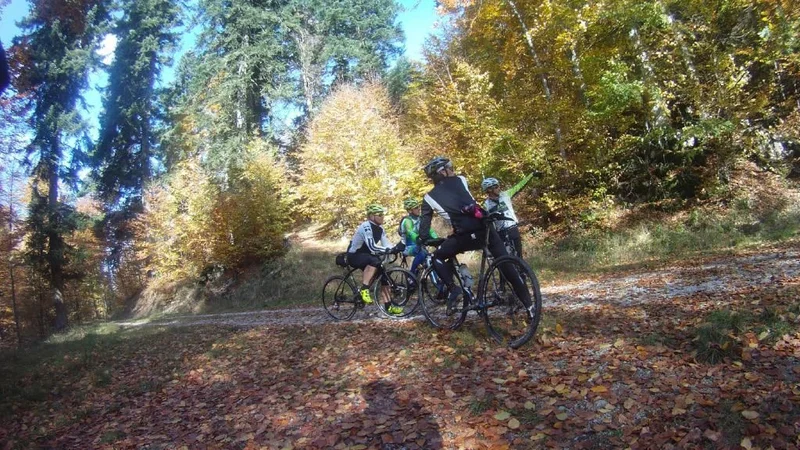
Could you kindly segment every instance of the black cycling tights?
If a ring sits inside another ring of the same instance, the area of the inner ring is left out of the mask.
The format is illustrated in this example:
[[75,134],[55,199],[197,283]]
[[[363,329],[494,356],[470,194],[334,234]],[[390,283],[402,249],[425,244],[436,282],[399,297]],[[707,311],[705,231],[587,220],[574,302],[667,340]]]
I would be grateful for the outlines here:
[[[452,290],[454,283],[453,264],[446,261],[458,254],[468,251],[482,249],[485,241],[485,230],[467,234],[450,235],[433,253],[433,266],[440,277]],[[504,277],[510,281],[517,296],[530,305],[530,294],[521,278],[513,266],[505,264],[499,267]],[[488,248],[490,253],[495,259],[508,254],[502,239],[494,228],[490,226]]]

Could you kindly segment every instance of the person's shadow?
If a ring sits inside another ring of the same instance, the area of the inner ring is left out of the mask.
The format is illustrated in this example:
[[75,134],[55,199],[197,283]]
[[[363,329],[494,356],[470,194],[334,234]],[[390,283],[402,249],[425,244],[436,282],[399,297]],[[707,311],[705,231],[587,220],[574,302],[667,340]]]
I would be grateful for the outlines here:
[[417,449],[443,449],[443,444],[438,425],[432,416],[417,402],[409,399],[408,394],[398,393],[395,384],[385,380],[377,380],[362,386],[362,396],[367,404],[363,413],[351,417],[339,423],[345,427],[351,427],[349,438],[345,438],[345,443],[364,444],[371,448],[379,448],[384,450]]

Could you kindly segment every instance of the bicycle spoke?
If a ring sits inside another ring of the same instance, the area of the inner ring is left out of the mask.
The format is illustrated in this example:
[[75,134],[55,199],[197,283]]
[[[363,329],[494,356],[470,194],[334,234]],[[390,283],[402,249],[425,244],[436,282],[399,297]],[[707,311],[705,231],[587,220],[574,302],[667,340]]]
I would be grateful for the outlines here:
[[[399,267],[392,267],[387,270],[384,276],[381,277],[385,284],[381,284],[380,279],[373,286],[373,294],[375,299],[381,312],[388,317],[397,318],[407,317],[412,315],[416,312],[419,302],[415,277],[408,271]],[[391,307],[392,311],[386,310]]]
[[351,318],[356,311],[358,298],[357,299],[358,292],[352,282],[339,274],[328,279],[323,286],[322,295],[323,306],[329,315],[336,320],[346,320]]
[[541,295],[538,283],[531,269],[521,259],[511,256],[500,258],[494,262],[487,273],[483,290],[483,296],[487,305],[484,317],[490,333],[499,343],[517,348],[527,342],[535,333],[541,317]]
[[449,291],[446,285],[438,277],[433,270],[426,270],[420,283],[420,300],[423,306],[423,311],[430,324],[438,328],[457,329],[463,322],[466,315],[466,297],[454,305],[452,305],[448,312],[448,303]]

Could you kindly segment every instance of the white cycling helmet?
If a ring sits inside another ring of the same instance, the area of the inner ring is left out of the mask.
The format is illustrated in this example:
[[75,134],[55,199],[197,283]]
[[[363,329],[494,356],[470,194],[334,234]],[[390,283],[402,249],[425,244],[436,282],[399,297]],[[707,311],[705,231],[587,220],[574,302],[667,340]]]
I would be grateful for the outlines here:
[[484,179],[481,184],[482,191],[485,192],[489,189],[494,187],[499,186],[499,182],[496,178],[490,177]]

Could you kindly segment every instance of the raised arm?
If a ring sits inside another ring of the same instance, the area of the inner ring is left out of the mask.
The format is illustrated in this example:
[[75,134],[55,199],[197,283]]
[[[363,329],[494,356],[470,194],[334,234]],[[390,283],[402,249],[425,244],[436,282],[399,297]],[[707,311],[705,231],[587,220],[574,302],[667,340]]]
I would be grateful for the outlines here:
[[535,172],[532,172],[525,177],[515,185],[506,191],[510,197],[514,196],[522,189],[528,184],[535,174]]

